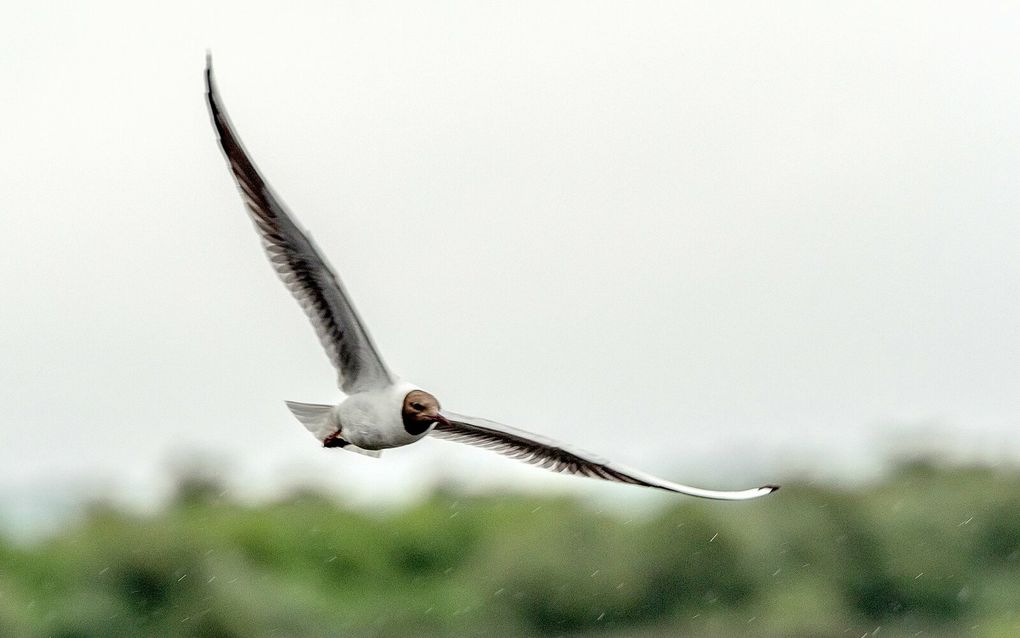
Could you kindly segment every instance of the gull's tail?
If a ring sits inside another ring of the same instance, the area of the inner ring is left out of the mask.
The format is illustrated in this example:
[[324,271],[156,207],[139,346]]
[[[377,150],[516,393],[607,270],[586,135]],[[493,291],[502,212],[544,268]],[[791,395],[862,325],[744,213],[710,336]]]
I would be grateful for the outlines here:
[[[328,437],[337,433],[338,427],[333,417],[334,406],[319,404],[314,404],[286,401],[287,406],[293,414],[311,434],[323,444]],[[338,447],[342,449],[375,458],[380,456],[381,452],[377,450],[367,450],[354,445],[340,439],[340,445],[333,445],[329,447]]]

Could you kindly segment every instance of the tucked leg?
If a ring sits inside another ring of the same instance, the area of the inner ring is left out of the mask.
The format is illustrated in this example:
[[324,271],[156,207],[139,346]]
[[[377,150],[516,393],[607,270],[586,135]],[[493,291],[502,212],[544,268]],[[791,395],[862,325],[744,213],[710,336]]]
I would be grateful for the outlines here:
[[323,442],[323,446],[327,448],[333,448],[338,447],[342,448],[350,444],[340,436],[340,431],[338,431],[326,437]]

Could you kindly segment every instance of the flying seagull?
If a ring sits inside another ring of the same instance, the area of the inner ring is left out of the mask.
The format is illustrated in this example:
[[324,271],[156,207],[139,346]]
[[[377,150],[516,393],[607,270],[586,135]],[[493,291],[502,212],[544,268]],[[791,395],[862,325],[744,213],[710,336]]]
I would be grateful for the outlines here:
[[243,147],[221,103],[213,77],[211,61],[208,57],[205,75],[208,105],[223,153],[272,266],[311,320],[321,343],[338,374],[338,386],[348,397],[336,406],[286,402],[292,413],[323,445],[377,457],[385,449],[407,445],[428,436],[479,446],[550,470],[623,483],[645,486],[704,498],[724,500],[746,500],[766,495],[779,488],[771,485],[740,491],[718,491],[691,487],[663,480],[545,437],[490,421],[445,411],[433,395],[397,377],[387,368],[340,280],[307,233],[303,230],[261,175]]

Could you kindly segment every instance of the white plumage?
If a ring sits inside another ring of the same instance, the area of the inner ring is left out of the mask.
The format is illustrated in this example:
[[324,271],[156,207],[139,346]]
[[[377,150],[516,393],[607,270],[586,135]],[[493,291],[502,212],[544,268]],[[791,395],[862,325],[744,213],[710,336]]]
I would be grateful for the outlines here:
[[327,354],[338,373],[338,386],[348,397],[337,406],[286,402],[293,415],[323,444],[377,457],[383,449],[410,444],[428,435],[478,446],[551,470],[618,482],[646,486],[700,497],[723,500],[744,500],[769,494],[779,488],[773,485],[742,491],[713,491],[677,484],[611,462],[596,455],[532,433],[482,419],[441,411],[435,398],[393,374],[384,363],[340,281],[307,233],[300,227],[262,177],[239,140],[223,108],[214,83],[210,59],[206,69],[207,100],[220,145],[272,266],[310,319]]

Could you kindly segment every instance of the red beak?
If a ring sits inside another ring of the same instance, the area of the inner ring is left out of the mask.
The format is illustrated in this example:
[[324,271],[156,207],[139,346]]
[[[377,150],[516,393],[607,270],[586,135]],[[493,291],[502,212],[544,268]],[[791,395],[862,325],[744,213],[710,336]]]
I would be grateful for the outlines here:
[[438,414],[430,418],[435,422],[440,423],[448,427],[452,427],[450,422],[444,415]]

